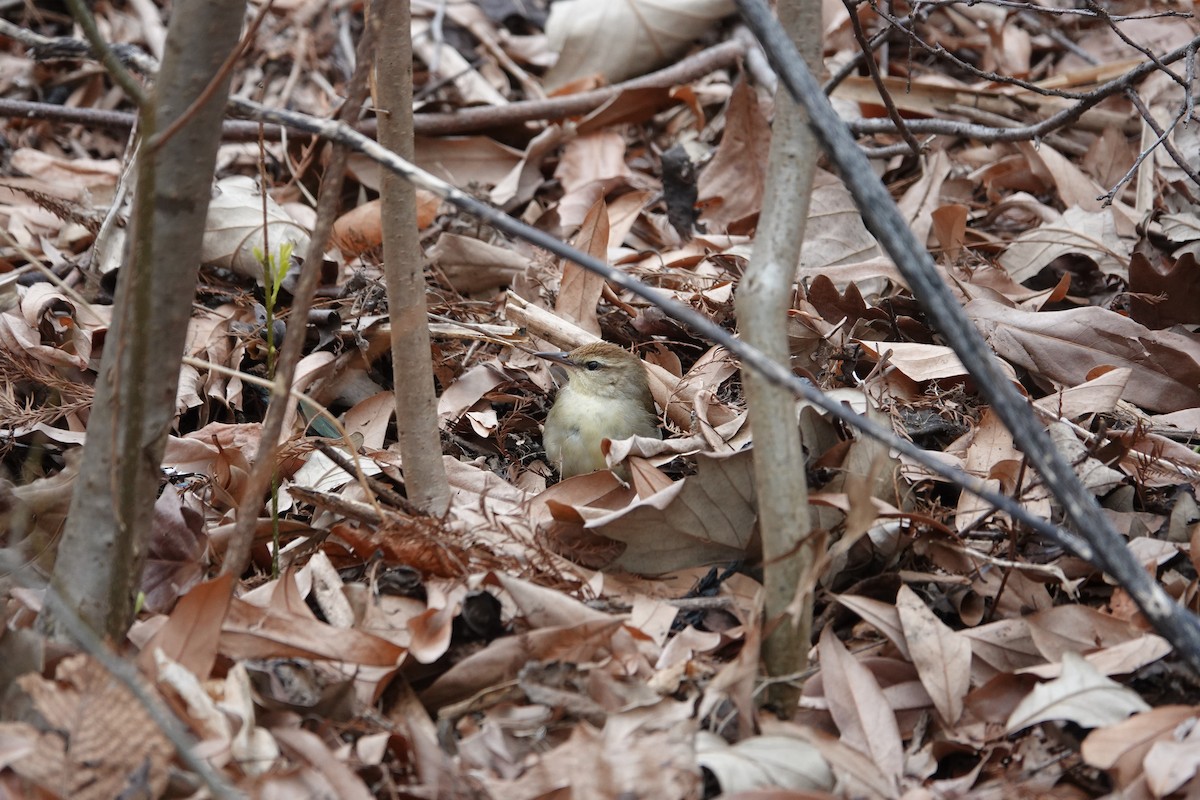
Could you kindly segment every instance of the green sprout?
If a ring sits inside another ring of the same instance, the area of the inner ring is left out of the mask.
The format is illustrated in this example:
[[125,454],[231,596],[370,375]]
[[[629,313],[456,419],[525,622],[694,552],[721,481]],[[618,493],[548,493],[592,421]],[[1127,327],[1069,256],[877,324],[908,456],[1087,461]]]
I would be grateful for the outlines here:
[[[276,368],[276,348],[274,324],[275,314],[280,288],[290,266],[293,247],[291,242],[284,242],[279,248],[278,257],[274,254],[266,256],[256,247],[253,252],[262,267],[264,279],[264,300],[267,352],[267,374],[269,379],[274,380]],[[272,474],[271,493],[271,512],[273,536],[272,559],[272,577],[277,578],[279,574],[279,558],[280,538],[278,489],[279,483],[277,471]]]

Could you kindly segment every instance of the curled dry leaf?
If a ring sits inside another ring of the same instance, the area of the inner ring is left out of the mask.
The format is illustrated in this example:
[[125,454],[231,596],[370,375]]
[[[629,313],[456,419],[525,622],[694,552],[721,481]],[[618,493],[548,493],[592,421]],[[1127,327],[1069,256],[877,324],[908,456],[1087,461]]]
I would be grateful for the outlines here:
[[277,263],[283,245],[291,245],[293,255],[302,256],[308,250],[309,234],[269,197],[265,201],[255,181],[245,176],[235,176],[218,181],[209,204],[207,221],[201,249],[201,262],[224,268],[261,283],[263,279],[262,257],[268,245]]
[[587,530],[625,544],[625,549],[610,566],[645,575],[659,574],[693,566],[739,560],[747,557],[756,518],[750,452],[742,452],[727,456],[699,455],[697,473],[674,483],[652,496],[614,512],[607,509],[575,508],[576,512],[585,520]]
[[649,0],[621,0],[617,2],[594,2],[590,0],[561,0],[551,6],[546,32],[551,49],[558,52],[559,58],[544,80],[546,87],[552,90],[577,79],[597,75],[613,83],[647,72],[681,55],[691,42],[713,27],[719,20],[736,10],[731,0],[676,0],[672,2]]
[[1126,787],[1143,772],[1143,759],[1156,742],[1174,740],[1174,732],[1185,722],[1194,721],[1198,714],[1197,707],[1184,705],[1167,705],[1136,714],[1121,722],[1092,731],[1081,744],[1081,755],[1086,763],[1099,769],[1110,770],[1120,788]]
[[755,736],[731,745],[719,736],[702,730],[696,735],[697,763],[713,772],[723,792],[728,793],[771,787],[795,790],[831,790],[834,783],[832,771],[818,749],[803,741],[783,736]]
[[429,253],[430,259],[440,270],[455,290],[464,293],[481,292],[510,284],[516,276],[523,273],[529,267],[529,260],[514,250],[485,242],[475,238],[456,234],[445,233],[441,235]]
[[[597,337],[601,334],[597,313],[597,306],[606,282],[602,277],[590,272],[571,262],[565,262],[562,266],[562,275],[559,292],[555,306],[555,313],[575,322],[579,327]],[[601,196],[588,211],[573,244],[576,248],[600,260],[607,259],[609,244],[609,214],[604,200]]]
[[829,710],[841,734],[842,741],[873,760],[883,773],[895,781],[903,772],[903,745],[895,715],[876,679],[845,647],[828,626],[822,633],[819,645],[819,656],[826,697],[829,703]]
[[[436,709],[469,698],[484,689],[515,679],[525,665],[532,661],[567,661],[585,663],[600,659],[602,653],[612,652],[615,637],[622,634],[622,620],[609,618],[572,625],[539,629],[519,637],[507,637],[495,640],[484,649],[460,662],[444,673],[420,695],[427,708]],[[628,642],[620,647],[628,648]]]
[[393,666],[399,664],[405,653],[404,649],[384,639],[352,629],[341,629],[319,622],[311,613],[307,616],[254,606],[241,600],[234,599],[221,630],[220,651],[231,658],[280,658],[293,657],[323,659],[367,666]]
[[1113,312],[1096,307],[1050,312],[1029,312],[1017,310],[991,300],[974,300],[965,307],[966,312],[996,353],[1013,364],[1060,384],[1073,386],[1085,382],[1094,369],[1102,366],[1127,367],[1134,373],[1123,399],[1150,410],[1175,411],[1200,405],[1200,345],[1191,337],[1169,331],[1153,331]]
[[[1088,652],[1084,658],[1095,669],[1106,676],[1131,674],[1171,653],[1171,647],[1165,639],[1153,634],[1146,634],[1137,638]],[[1048,663],[1017,670],[1018,674],[1030,674],[1046,679],[1057,677],[1061,674],[1062,663]]]
[[951,726],[957,723],[963,712],[963,702],[970,685],[971,646],[969,641],[943,623],[907,585],[902,585],[897,598],[897,609],[909,651],[922,683],[943,720]]
[[1055,720],[1069,721],[1090,729],[1119,722],[1133,713],[1149,711],[1150,707],[1136,692],[1106,677],[1075,652],[1066,652],[1062,659],[1062,672],[1059,678],[1036,686],[1011,714],[1005,725],[1006,731],[1011,734],[1042,721]]
[[1019,282],[1026,281],[1059,257],[1067,255],[1079,255],[1090,258],[1104,274],[1125,275],[1132,249],[1129,244],[1119,237],[1116,230],[1111,209],[1099,211],[1086,211],[1076,206],[1066,209],[1059,220],[1045,223],[1017,238],[1000,259],[1001,265]]
[[770,139],[765,114],[759,104],[757,91],[743,79],[735,86],[727,112],[726,124],[721,143],[712,160],[701,174],[698,185],[699,199],[704,208],[703,219],[720,230],[737,221],[757,214],[761,209]]
[[1144,760],[1145,772],[1147,785],[1155,797],[1166,797],[1178,791],[1191,781],[1200,769],[1200,737],[1195,726],[1187,726],[1191,728],[1179,741],[1159,740],[1152,745]]
[[[375,199],[362,204],[341,215],[334,223],[332,231],[332,242],[346,258],[356,257],[380,247],[383,240],[381,216],[381,200]],[[422,229],[428,225],[431,219],[423,223],[418,219],[418,227]]]

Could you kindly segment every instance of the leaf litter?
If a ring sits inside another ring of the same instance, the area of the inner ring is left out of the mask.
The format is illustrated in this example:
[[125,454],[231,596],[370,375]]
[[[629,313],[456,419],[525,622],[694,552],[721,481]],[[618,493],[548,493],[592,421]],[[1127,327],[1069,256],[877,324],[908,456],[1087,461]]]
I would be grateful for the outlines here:
[[[777,796],[1181,796],[1196,789],[1196,683],[1107,578],[951,485],[806,407],[800,410],[814,518],[830,545],[818,588],[813,664],[791,722],[755,709],[762,605],[748,428],[737,363],[638,299],[422,197],[419,202],[444,459],[455,497],[445,518],[427,519],[407,506],[395,443],[374,165],[357,159],[295,388],[339,418],[347,440],[301,407],[280,456],[283,572],[270,576],[270,524],[260,524],[253,571],[234,585],[215,576],[244,488],[265,403],[262,289],[246,254],[262,225],[258,162],[271,163],[270,222],[303,242],[321,180],[312,142],[267,137],[264,148],[228,140],[218,158],[222,192],[249,192],[246,216],[213,217],[164,471],[139,619],[119,649],[192,731],[200,755],[251,796],[695,797],[774,790]],[[1171,595],[1195,610],[1200,359],[1194,330],[1197,185],[1161,150],[1124,186],[1143,128],[1127,98],[1114,98],[1034,145],[939,135],[921,159],[882,157],[877,162],[902,210],[974,321],[1138,555]],[[728,60],[666,89],[624,90],[597,111],[418,137],[417,163],[518,213],[728,327],[762,203],[772,98]],[[120,129],[9,117],[0,200],[0,497],[7,547],[48,570],[70,490],[107,329],[121,205],[129,190]],[[1050,518],[1055,504],[976,394],[969,371],[939,338],[862,222],[836,174],[819,172],[788,330],[794,368],[823,389]],[[421,6],[414,25],[418,114],[514,106],[621,82],[733,37],[729,2],[615,4],[593,21],[571,5],[448,4],[444,41]],[[111,797],[136,786],[152,797],[198,790],[140,706],[90,656],[49,657],[35,633],[38,594],[8,587],[5,684],[34,712],[5,714],[0,782],[15,796]],[[539,447],[554,380],[530,351],[573,348],[598,336],[634,349],[646,361],[668,438],[613,443],[607,456],[632,468],[629,487],[604,472],[556,483]],[[984,3],[936,8],[913,29],[985,69],[1082,93],[1140,63],[1100,18],[1069,30],[1058,15],[1020,21],[1018,11]],[[234,91],[328,117],[348,76],[335,54],[362,24],[347,5],[276,2],[234,76]],[[939,68],[921,57],[891,64],[886,85],[919,134],[923,120],[978,120],[968,104],[1019,126],[1040,121],[1072,101]],[[64,108],[124,109],[99,72],[73,60],[35,61],[15,39],[4,38],[3,97],[38,101],[53,87]],[[659,156],[676,144],[699,169],[696,227],[674,225]],[[162,23],[150,5],[97,9],[115,40],[161,51]],[[1163,52],[1196,35],[1196,22],[1149,17],[1121,21],[1128,37]],[[867,131],[879,96],[871,82],[850,76],[833,92],[852,123]],[[830,68],[856,51],[845,11],[827,9],[825,55]],[[5,20],[57,36],[71,33],[68,19],[10,9]],[[1171,84],[1158,72],[1141,86],[1154,114],[1173,114]],[[638,32],[600,49],[569,45],[600,28]],[[1186,156],[1193,125],[1170,134]],[[899,138],[874,133],[864,143],[885,148]]]

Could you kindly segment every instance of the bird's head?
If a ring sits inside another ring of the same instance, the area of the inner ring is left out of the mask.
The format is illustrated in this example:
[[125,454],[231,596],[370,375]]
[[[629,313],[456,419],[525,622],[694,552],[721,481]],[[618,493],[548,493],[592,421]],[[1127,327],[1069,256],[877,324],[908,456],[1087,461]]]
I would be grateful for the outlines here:
[[538,353],[537,355],[564,367],[572,391],[594,397],[617,399],[630,397],[640,401],[650,393],[646,372],[640,358],[616,345],[605,342],[596,342],[579,347],[567,353]]

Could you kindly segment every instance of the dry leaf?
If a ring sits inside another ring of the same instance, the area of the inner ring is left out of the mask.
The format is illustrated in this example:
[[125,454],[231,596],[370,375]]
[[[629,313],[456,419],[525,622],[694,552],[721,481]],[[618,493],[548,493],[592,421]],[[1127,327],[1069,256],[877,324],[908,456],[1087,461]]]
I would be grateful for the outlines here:
[[528,259],[509,248],[490,244],[471,237],[448,233],[443,233],[428,253],[431,260],[441,271],[456,290],[465,293],[480,292],[495,289],[509,284],[528,268]]
[[[265,200],[255,180],[244,176],[234,176],[218,181],[208,207],[208,214],[200,256],[202,262],[231,270],[240,275],[262,282],[263,276],[262,259],[267,252],[266,239],[277,266],[283,246],[290,245],[293,256],[303,257],[309,246],[309,234],[269,197]],[[281,265],[285,272],[290,264]]]
[[[584,269],[573,262],[567,261],[563,265],[559,294],[555,306],[555,313],[576,323],[580,327],[598,338],[601,332],[596,310],[606,281],[603,277]],[[602,261],[607,261],[609,240],[609,218],[604,199],[600,197],[588,212],[573,244],[578,249]]]
[[578,509],[586,521],[588,530],[625,544],[625,550],[611,565],[639,574],[654,575],[692,566],[745,559],[756,519],[749,450],[729,456],[698,455],[698,473],[676,482],[662,491],[618,511]]
[[1195,720],[1198,711],[1194,706],[1166,705],[1136,714],[1125,720],[1092,731],[1081,744],[1080,752],[1085,762],[1091,766],[1115,772],[1115,778],[1119,787],[1126,787],[1142,773],[1143,758],[1156,741],[1171,741],[1173,732],[1184,723]]
[[1048,222],[1017,237],[1000,258],[1000,264],[1020,283],[1033,277],[1052,262],[1065,255],[1079,255],[1091,259],[1104,274],[1125,275],[1131,254],[1131,247],[1117,235],[1111,209],[1090,212],[1077,207],[1071,207],[1064,212],[1059,220]]
[[649,71],[676,58],[684,52],[690,43],[715,26],[719,20],[736,11],[731,0],[624,0],[598,3],[591,0],[562,0],[552,5],[545,32],[551,49],[559,53],[559,59],[544,78],[545,87],[552,90],[577,79],[600,74],[611,84]]
[[1053,312],[1024,312],[989,300],[976,300],[967,304],[965,311],[998,355],[1018,366],[1061,384],[1071,386],[1084,383],[1096,368],[1106,366],[1132,369],[1132,376],[1123,399],[1147,409],[1158,411],[1173,411],[1200,405],[1200,347],[1191,337],[1167,331],[1153,331],[1111,311],[1095,307]]
[[873,675],[850,654],[828,626],[822,633],[819,645],[820,664],[830,711],[844,742],[870,758],[894,781],[902,774],[904,759],[903,746],[895,716]]
[[[700,175],[698,185],[700,205],[704,208],[702,219],[722,228],[734,222],[758,213],[761,209],[770,140],[770,133],[765,113],[760,107],[757,92],[747,81],[741,80],[735,86],[726,115],[726,124],[721,143],[712,160]],[[813,208],[820,208],[814,200]]]
[[754,736],[731,745],[722,738],[705,730],[697,734],[696,757],[699,764],[713,772],[723,793],[741,792],[761,788],[774,787],[799,791],[808,790],[832,790],[833,776],[828,764],[816,748],[800,740],[782,736]]
[[1057,720],[1073,722],[1083,727],[1094,728],[1119,722],[1133,713],[1149,711],[1150,707],[1136,692],[1104,676],[1075,652],[1066,652],[1062,659],[1062,673],[1059,678],[1036,686],[1011,714],[1004,729],[1011,734],[1042,721]]
[[911,657],[924,686],[943,720],[951,726],[957,723],[962,714],[963,700],[970,686],[971,646],[968,640],[949,628],[930,611],[922,600],[906,585],[901,585],[897,599],[897,608]]

